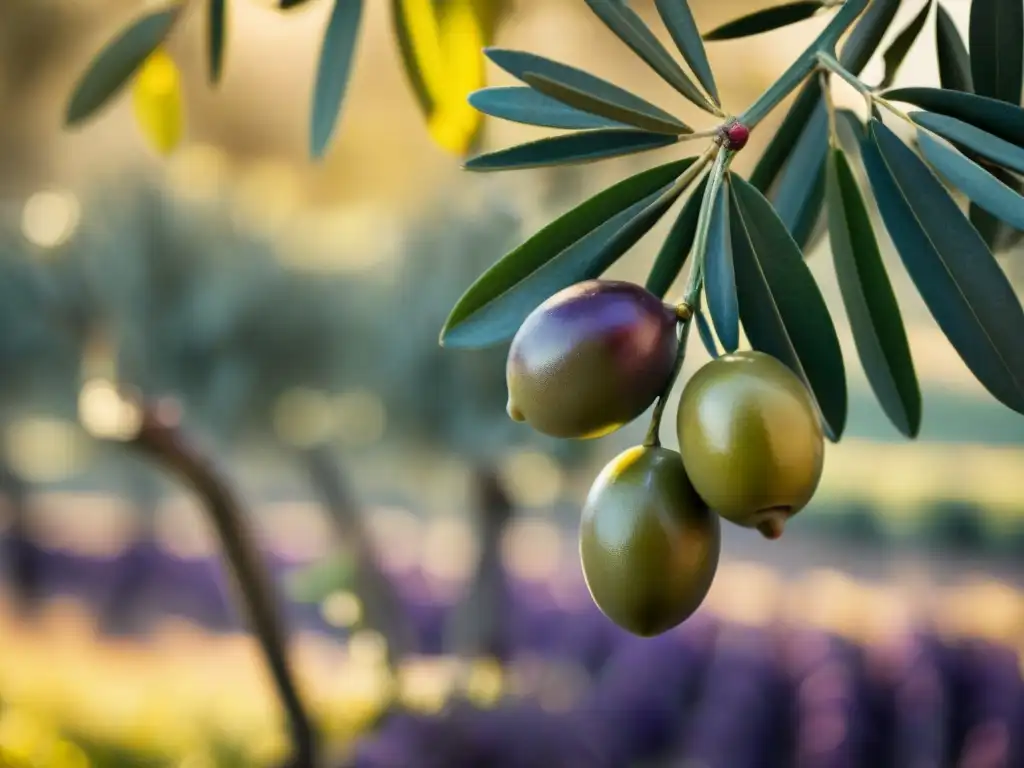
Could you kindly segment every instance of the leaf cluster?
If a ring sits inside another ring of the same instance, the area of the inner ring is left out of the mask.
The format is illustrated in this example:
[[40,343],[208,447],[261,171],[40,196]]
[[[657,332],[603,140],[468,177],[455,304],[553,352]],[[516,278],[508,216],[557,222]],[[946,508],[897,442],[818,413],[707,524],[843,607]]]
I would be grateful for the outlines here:
[[[478,348],[507,342],[534,308],[565,286],[600,276],[675,207],[674,222],[649,272],[646,287],[662,298],[687,267],[699,336],[713,355],[738,349],[741,326],[751,346],[779,358],[805,381],[817,402],[827,436],[839,441],[847,420],[846,370],[831,313],[805,260],[816,239],[828,235],[844,307],[868,381],[891,423],[908,438],[917,436],[922,418],[921,395],[910,346],[872,209],[880,211],[882,225],[923,301],[961,359],[992,396],[1016,412],[1024,412],[1024,310],[993,254],[1015,243],[1024,229],[1024,109],[1020,107],[1024,66],[1024,6],[1017,0],[972,0],[968,50],[940,0],[926,0],[904,30],[890,30],[902,0],[848,0],[842,3],[798,2],[753,13],[700,36],[685,0],[660,0],[656,8],[683,61],[676,58],[625,1],[585,0],[604,25],[680,95],[718,121],[710,130],[696,130],[664,109],[606,80],[562,63],[524,52],[488,48],[487,56],[524,85],[482,89],[469,98],[474,107],[494,117],[567,131],[547,138],[472,157],[467,170],[498,171],[584,163],[673,147],[702,138],[709,144],[703,153],[659,164],[616,183],[552,222],[490,266],[455,303],[440,335],[445,347]],[[759,34],[839,8],[824,31],[753,105],[735,118],[722,107],[703,43]],[[798,94],[748,178],[734,171],[727,128],[738,123],[752,130],[795,89]],[[891,87],[908,52],[932,19],[942,87]],[[864,96],[864,112],[834,108],[831,92],[840,79]],[[882,82],[867,84],[859,75],[887,38]]]
[[[80,76],[66,105],[65,123],[69,126],[81,125],[96,116],[129,85],[133,88],[136,117],[147,138],[164,154],[174,149],[182,134],[184,121],[180,79],[175,65],[165,48],[189,10],[202,5],[205,18],[205,48],[209,83],[218,86],[224,74],[229,32],[229,3],[225,0],[167,0],[167,4],[134,18],[103,46]],[[434,139],[443,147],[460,154],[474,145],[482,125],[477,113],[464,102],[466,93],[484,84],[484,68],[480,48],[491,43],[497,27],[510,10],[511,0],[391,0],[392,33],[408,80]],[[353,71],[364,16],[365,0],[334,0],[322,38],[310,104],[309,153],[314,160],[324,156],[334,138]],[[289,13],[307,4],[307,0],[279,0],[278,9]]]

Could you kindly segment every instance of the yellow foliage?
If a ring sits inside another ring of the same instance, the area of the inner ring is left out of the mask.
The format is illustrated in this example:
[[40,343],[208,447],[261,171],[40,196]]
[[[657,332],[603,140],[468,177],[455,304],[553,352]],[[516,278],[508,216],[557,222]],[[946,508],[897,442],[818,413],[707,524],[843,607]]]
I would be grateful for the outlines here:
[[180,73],[173,59],[162,49],[157,49],[142,66],[136,76],[133,87],[133,97],[135,117],[146,140],[159,154],[168,155],[175,149],[181,140],[183,132],[183,102]]
[[481,126],[483,116],[467,103],[467,95],[485,85],[485,65],[482,49],[488,44],[490,35],[485,29],[479,0],[451,0],[442,6],[433,0],[396,0],[394,7],[400,39],[407,41],[403,47],[404,63],[428,119],[428,128],[435,142],[448,151],[463,154],[470,148]]

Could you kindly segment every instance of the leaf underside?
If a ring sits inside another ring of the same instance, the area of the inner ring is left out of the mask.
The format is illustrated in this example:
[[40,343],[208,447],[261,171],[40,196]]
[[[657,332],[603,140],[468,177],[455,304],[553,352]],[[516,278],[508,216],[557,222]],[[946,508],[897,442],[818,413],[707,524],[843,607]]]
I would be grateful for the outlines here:
[[493,171],[519,169],[592,162],[604,159],[643,152],[668,146],[678,142],[677,136],[632,129],[615,129],[609,128],[551,137],[476,156],[465,162],[464,169],[476,171]]

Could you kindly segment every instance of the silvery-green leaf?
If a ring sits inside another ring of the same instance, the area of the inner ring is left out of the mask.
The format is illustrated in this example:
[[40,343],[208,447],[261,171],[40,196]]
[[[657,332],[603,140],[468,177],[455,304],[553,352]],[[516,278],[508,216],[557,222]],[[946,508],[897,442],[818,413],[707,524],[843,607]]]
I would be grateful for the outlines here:
[[995,398],[1020,414],[1024,411],[1024,311],[1011,285],[981,238],[942,185],[919,157],[882,123],[872,120],[868,139],[862,145],[862,158],[888,232],[920,294],[938,324],[969,369]]

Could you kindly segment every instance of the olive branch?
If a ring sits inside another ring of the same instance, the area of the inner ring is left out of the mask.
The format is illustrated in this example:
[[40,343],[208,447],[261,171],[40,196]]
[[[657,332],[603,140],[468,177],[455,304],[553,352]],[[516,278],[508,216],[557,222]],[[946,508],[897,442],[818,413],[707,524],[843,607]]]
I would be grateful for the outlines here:
[[[804,381],[816,401],[827,437],[839,441],[847,419],[847,388],[844,361],[831,314],[804,259],[811,244],[827,230],[843,301],[862,366],[887,417],[902,434],[913,439],[920,429],[923,405],[910,347],[868,207],[877,204],[884,227],[925,304],[962,360],[993,397],[1020,414],[1024,409],[1024,310],[993,255],[1024,230],[1024,188],[1015,174],[1024,173],[1024,109],[1020,109],[1024,38],[1024,9],[1017,0],[973,0],[970,19],[971,55],[940,2],[929,0],[882,54],[886,73],[877,87],[864,83],[859,74],[880,46],[899,8],[900,0],[847,0],[841,3],[798,2],[749,14],[701,36],[684,0],[656,0],[657,9],[692,77],[627,4],[613,0],[586,0],[591,11],[626,45],[686,99],[720,121],[711,129],[697,131],[660,107],[587,72],[533,54],[493,48],[485,52],[494,63],[526,85],[478,90],[469,100],[479,110],[494,117],[571,132],[472,157],[464,167],[482,172],[582,163],[657,150],[711,136],[713,144],[704,154],[650,168],[613,185],[549,224],[482,274],[455,305],[440,335],[444,346],[474,348],[507,342],[534,308],[565,287],[600,276],[634,245],[692,188],[651,268],[645,288],[663,298],[690,259],[689,278],[678,312],[684,341],[692,319],[711,355],[737,350],[741,324],[752,347],[780,359]],[[722,109],[703,41],[741,38],[834,10],[836,14],[822,32],[754,103],[734,118]],[[934,8],[941,87],[888,87]],[[730,169],[730,160],[762,121],[798,88],[799,93],[748,179]],[[865,98],[866,114],[835,108],[830,89],[838,78]],[[647,444],[655,444],[667,390],[655,407]],[[913,130],[909,144],[885,123],[887,114]],[[970,201],[967,216],[951,193],[956,190]],[[901,103],[919,108],[908,113],[895,106]],[[862,170],[868,183],[863,189],[856,170]]]

